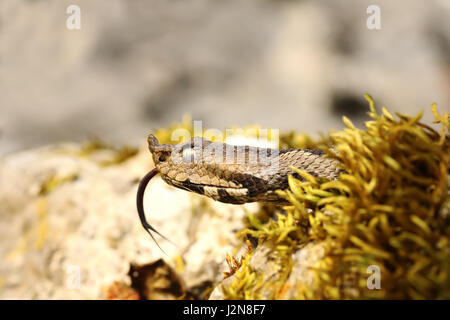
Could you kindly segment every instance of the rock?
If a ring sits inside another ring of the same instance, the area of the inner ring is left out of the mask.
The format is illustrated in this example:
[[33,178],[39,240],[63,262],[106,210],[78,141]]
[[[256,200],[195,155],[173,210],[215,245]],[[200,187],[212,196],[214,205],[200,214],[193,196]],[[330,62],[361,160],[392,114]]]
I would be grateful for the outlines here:
[[[265,242],[257,246],[252,255],[249,265],[254,272],[262,276],[262,283],[260,295],[262,299],[292,299],[297,298],[297,289],[304,285],[309,286],[313,284],[314,275],[311,268],[322,259],[324,252],[324,247],[323,243],[309,243],[293,253],[289,258],[291,261],[291,268],[287,271],[286,261],[280,257],[269,242]],[[223,290],[223,287],[229,287],[236,278],[236,273],[221,282],[212,292],[209,299],[214,300],[220,300],[228,298]],[[276,286],[278,281],[282,286]],[[285,272],[288,271],[287,278]]]
[[[150,154],[143,147],[136,155],[117,165],[101,166],[97,160],[112,157],[111,150],[98,150],[86,156],[79,145],[59,145],[30,150],[10,155],[0,159],[0,254],[2,261],[0,265],[0,299],[97,299],[102,297],[102,291],[116,281],[130,285],[128,274],[131,264],[142,265],[162,259],[180,275],[189,290],[195,287],[200,293],[206,286],[221,280],[227,254],[240,244],[234,233],[243,227],[242,219],[245,215],[244,207],[224,204],[168,186],[159,177],[152,180],[148,187],[144,203],[149,221],[163,234],[170,238],[177,246],[157,239],[168,255],[163,254],[141,226],[136,211],[135,199],[138,181],[152,167]],[[248,212],[257,211],[257,204],[245,205]]]

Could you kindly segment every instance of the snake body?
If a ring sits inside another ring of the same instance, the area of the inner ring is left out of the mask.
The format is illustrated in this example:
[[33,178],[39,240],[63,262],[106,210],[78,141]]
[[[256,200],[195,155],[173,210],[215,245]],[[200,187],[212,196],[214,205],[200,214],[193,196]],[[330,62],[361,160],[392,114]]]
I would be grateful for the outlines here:
[[274,191],[288,188],[288,176],[293,175],[301,179],[290,167],[296,167],[314,176],[335,180],[341,171],[336,160],[325,157],[325,153],[321,150],[299,149],[280,150],[247,146],[235,146],[218,142],[212,142],[203,138],[195,137],[188,142],[177,144],[160,144],[154,135],[150,134],[148,138],[148,146],[153,158],[155,169],[148,173],[142,180],[139,186],[137,197],[137,205],[141,222],[146,230],[151,234],[149,230],[158,232],[146,222],[142,202],[146,185],[155,174],[160,173],[163,180],[170,185],[182,189],[200,194],[221,202],[235,204],[241,204],[251,202],[266,202],[280,204],[287,202]]

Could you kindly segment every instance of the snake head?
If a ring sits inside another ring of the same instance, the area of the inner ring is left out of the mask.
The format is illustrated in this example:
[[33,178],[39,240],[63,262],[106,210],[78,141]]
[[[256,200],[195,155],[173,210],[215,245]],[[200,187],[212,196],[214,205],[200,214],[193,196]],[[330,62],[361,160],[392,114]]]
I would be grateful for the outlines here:
[[[202,167],[200,163],[203,161],[203,148],[211,144],[211,142],[201,137],[195,137],[185,143],[173,144],[159,144],[158,140],[153,134],[149,134],[147,139],[150,152],[151,152],[156,169],[160,172],[163,179],[175,180],[179,172],[184,177],[188,170],[198,166]],[[183,181],[187,179],[184,178]]]
[[159,142],[156,137],[152,134],[149,134],[148,138],[147,139],[149,149],[152,155],[155,166],[159,169],[160,164],[166,162],[170,156],[172,152],[174,145],[168,144],[159,144]]

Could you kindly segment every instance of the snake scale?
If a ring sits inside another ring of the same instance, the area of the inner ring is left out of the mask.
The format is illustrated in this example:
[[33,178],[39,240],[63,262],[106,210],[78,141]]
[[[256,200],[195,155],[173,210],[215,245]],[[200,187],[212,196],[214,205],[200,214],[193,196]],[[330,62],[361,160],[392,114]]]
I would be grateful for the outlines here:
[[221,202],[235,204],[241,204],[249,202],[267,202],[277,204],[287,203],[274,191],[288,188],[288,176],[292,175],[301,179],[290,167],[296,167],[314,176],[335,180],[341,171],[336,160],[325,157],[325,153],[321,150],[303,149],[293,149],[281,150],[248,146],[235,146],[218,142],[212,142],[200,137],[195,137],[188,142],[176,144],[160,144],[154,135],[150,134],[147,139],[149,149],[152,155],[155,168],[144,177],[139,184],[137,195],[137,207],[141,223],[156,243],[151,231],[168,240],[146,221],[143,205],[143,197],[145,189],[148,183],[156,174],[160,173],[163,180],[170,185],[182,189],[200,194]]

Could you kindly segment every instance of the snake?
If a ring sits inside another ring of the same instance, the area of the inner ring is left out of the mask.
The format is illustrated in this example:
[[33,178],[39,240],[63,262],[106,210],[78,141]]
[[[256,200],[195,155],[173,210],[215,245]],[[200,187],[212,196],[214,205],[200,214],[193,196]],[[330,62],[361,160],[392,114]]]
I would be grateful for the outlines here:
[[220,202],[232,204],[241,204],[253,202],[271,203],[277,205],[286,204],[287,200],[281,197],[276,191],[289,188],[288,176],[293,175],[296,179],[305,180],[292,169],[297,168],[315,177],[325,178],[331,180],[336,180],[342,171],[337,160],[327,157],[324,151],[316,149],[281,149],[233,145],[220,142],[213,142],[202,137],[193,137],[189,142],[174,144],[161,144],[153,134],[149,134],[147,140],[149,150],[152,156],[155,168],[146,174],[139,183],[136,200],[138,214],[142,225],[155,242],[159,246],[151,231],[157,234],[166,240],[170,241],[146,221],[143,203],[145,189],[152,178],[159,173],[166,183],[180,189],[206,196]]

